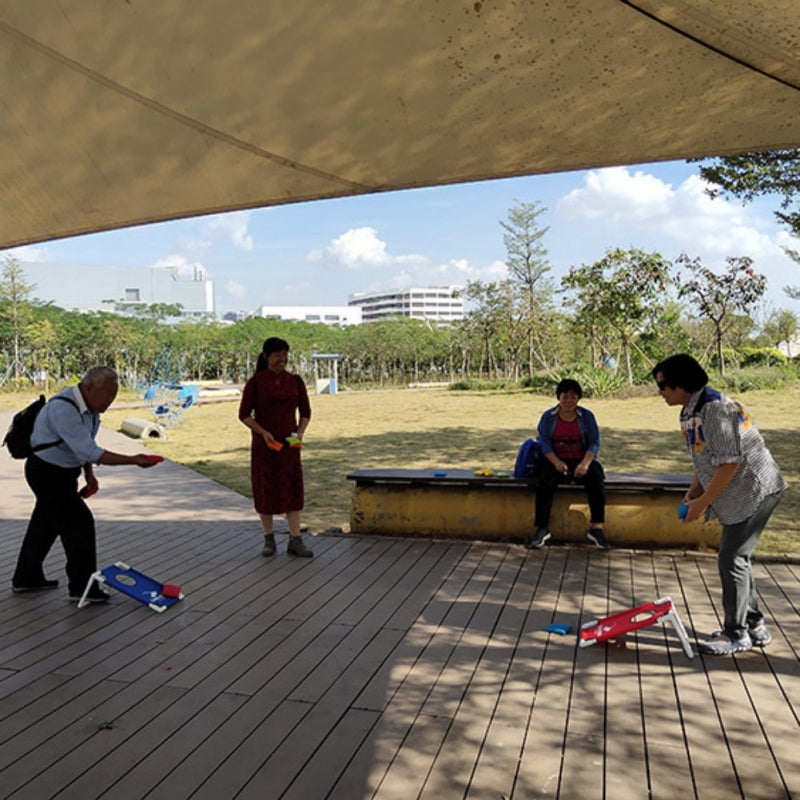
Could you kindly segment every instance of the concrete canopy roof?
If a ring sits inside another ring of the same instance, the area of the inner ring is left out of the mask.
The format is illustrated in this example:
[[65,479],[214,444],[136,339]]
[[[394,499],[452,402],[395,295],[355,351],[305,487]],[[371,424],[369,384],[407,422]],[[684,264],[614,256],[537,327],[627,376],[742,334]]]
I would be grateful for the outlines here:
[[403,188],[800,145],[800,4],[794,0],[753,0],[744,4],[713,0],[291,0],[226,3],[210,0],[36,0],[0,0],[0,147],[0,248],[171,218]]

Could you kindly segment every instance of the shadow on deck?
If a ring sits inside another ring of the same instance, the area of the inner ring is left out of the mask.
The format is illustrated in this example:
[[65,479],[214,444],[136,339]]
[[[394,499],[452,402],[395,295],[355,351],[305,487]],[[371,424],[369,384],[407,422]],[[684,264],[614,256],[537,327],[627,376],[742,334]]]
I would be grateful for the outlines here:
[[[416,539],[324,535],[307,539],[315,552],[314,560],[290,559],[281,535],[277,556],[260,558],[258,529],[247,501],[171,463],[145,472],[127,468],[103,471],[107,493],[96,506],[100,566],[121,560],[160,579],[182,585],[186,598],[160,615],[116,592],[109,604],[80,610],[67,602],[65,590],[15,596],[7,588],[25,525],[25,490],[17,463],[0,467],[0,483],[11,495],[0,526],[0,722],[0,786],[3,799],[298,798],[565,798],[793,798],[800,790],[800,660],[799,565],[759,562],[755,573],[775,641],[766,649],[723,659],[687,658],[671,628],[648,627],[615,644],[579,649],[576,634],[582,622],[670,594],[694,642],[718,626],[719,588],[715,560],[709,556],[558,547],[529,552],[520,546]],[[63,579],[63,556],[58,542],[47,563],[49,575]],[[543,631],[553,620],[574,626],[566,637]]]

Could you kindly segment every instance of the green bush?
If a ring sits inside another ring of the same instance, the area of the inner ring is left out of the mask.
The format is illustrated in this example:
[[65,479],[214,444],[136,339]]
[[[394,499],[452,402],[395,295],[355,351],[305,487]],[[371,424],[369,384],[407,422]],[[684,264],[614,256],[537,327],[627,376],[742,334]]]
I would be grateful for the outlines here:
[[503,380],[475,379],[473,380],[466,380],[454,381],[448,385],[448,390],[455,391],[488,391],[507,390],[513,388],[517,388],[517,384],[513,381]]
[[710,384],[730,393],[741,393],[754,390],[777,389],[796,383],[798,376],[797,370],[793,368],[755,367],[754,368],[729,371],[724,377],[710,376]]
[[530,389],[534,394],[552,395],[559,380],[554,378],[549,374],[523,378],[519,383],[520,388]]
[[784,353],[774,347],[743,347],[740,351],[740,367],[771,366],[782,366],[786,365],[788,360]]
[[553,394],[560,379],[571,378],[577,381],[582,386],[584,397],[608,397],[618,394],[627,387],[627,378],[620,370],[614,371],[607,368],[596,368],[580,365],[568,370],[551,372],[547,379],[547,386],[546,393]]

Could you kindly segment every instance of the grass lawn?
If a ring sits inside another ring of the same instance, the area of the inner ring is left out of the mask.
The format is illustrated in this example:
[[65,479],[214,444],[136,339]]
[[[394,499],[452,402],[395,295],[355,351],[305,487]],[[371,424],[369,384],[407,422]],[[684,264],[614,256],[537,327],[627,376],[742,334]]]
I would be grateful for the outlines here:
[[[554,398],[528,394],[462,393],[436,389],[340,393],[312,397],[312,421],[306,435],[303,456],[306,490],[304,521],[313,530],[349,525],[349,501],[352,485],[345,477],[353,469],[390,467],[512,470],[519,444],[532,433],[542,411],[554,404]],[[596,414],[601,432],[601,458],[608,471],[691,473],[691,463],[682,446],[677,409],[668,407],[654,392],[652,396],[626,399],[587,399],[586,405]],[[185,413],[183,424],[169,432],[169,441],[150,440],[148,447],[249,497],[249,432],[237,419],[238,401],[196,405]],[[800,536],[797,523],[800,507],[798,452],[800,448],[800,386],[785,390],[749,392],[739,397],[751,413],[791,485],[760,542],[759,553],[800,553]],[[112,407],[104,416],[104,424],[117,430],[126,416],[147,417],[147,410]]]

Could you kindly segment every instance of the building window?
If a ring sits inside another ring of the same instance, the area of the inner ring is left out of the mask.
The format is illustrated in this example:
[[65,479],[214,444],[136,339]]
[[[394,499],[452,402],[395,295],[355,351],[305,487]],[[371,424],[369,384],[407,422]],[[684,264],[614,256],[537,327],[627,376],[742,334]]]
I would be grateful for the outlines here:
[[140,302],[140,289],[125,289],[125,302]]

